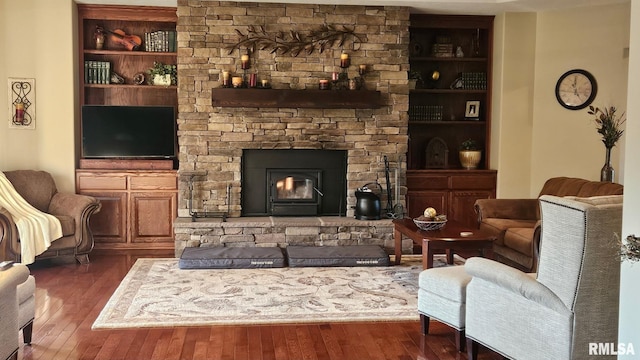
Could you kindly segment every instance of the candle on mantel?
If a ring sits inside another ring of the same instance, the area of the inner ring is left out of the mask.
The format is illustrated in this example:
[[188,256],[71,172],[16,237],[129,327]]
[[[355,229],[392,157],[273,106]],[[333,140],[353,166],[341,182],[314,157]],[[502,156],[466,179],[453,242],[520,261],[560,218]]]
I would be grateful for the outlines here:
[[249,67],[249,56],[247,55],[242,55],[241,58],[241,68],[244,69],[248,69]]
[[343,68],[349,67],[350,66],[350,62],[349,55],[346,53],[342,53],[340,57],[341,61],[340,62],[340,66]]
[[322,90],[328,90],[329,88],[329,81],[324,79],[320,80],[319,81],[319,89]]
[[360,65],[359,66],[359,73],[360,75],[364,75],[365,74],[367,69],[367,65],[366,64],[362,64]]
[[224,71],[222,72],[223,80],[223,87],[229,87],[230,85],[230,80],[229,82],[230,76],[229,71]]

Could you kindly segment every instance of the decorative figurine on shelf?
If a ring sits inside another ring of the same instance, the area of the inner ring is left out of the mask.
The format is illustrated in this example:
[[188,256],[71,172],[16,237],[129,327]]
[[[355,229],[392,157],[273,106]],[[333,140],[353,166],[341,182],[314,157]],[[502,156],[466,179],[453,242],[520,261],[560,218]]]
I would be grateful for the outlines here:
[[455,56],[458,58],[462,58],[464,57],[464,53],[461,46],[458,46],[456,49]]

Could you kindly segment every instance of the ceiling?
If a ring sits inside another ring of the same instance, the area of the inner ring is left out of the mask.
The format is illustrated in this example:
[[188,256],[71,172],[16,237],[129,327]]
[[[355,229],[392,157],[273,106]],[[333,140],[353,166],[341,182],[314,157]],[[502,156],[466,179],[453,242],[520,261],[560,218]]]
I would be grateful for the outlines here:
[[[493,15],[505,12],[532,12],[565,9],[577,7],[603,5],[628,2],[631,0],[251,0],[250,2],[308,3],[351,5],[375,5],[406,6],[411,8],[413,13],[452,14]],[[135,5],[170,6],[177,6],[177,0],[76,0],[77,3],[94,4]]]

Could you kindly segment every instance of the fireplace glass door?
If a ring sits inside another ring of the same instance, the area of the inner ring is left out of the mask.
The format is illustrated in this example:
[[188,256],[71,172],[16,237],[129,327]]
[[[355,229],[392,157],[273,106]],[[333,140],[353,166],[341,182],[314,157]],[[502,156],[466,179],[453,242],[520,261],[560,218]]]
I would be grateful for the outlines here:
[[275,215],[284,216],[317,215],[322,197],[321,185],[321,171],[316,169],[287,170],[279,169],[267,170],[268,174],[267,178],[270,191],[268,195],[269,211],[271,215]]

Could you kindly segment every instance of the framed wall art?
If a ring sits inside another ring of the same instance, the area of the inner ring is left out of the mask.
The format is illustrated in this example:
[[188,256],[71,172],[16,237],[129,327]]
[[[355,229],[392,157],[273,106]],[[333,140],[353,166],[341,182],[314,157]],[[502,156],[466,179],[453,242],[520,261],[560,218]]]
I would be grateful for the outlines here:
[[35,122],[36,118],[35,107],[35,79],[31,78],[8,78],[8,114],[9,128],[22,129],[35,129]]

